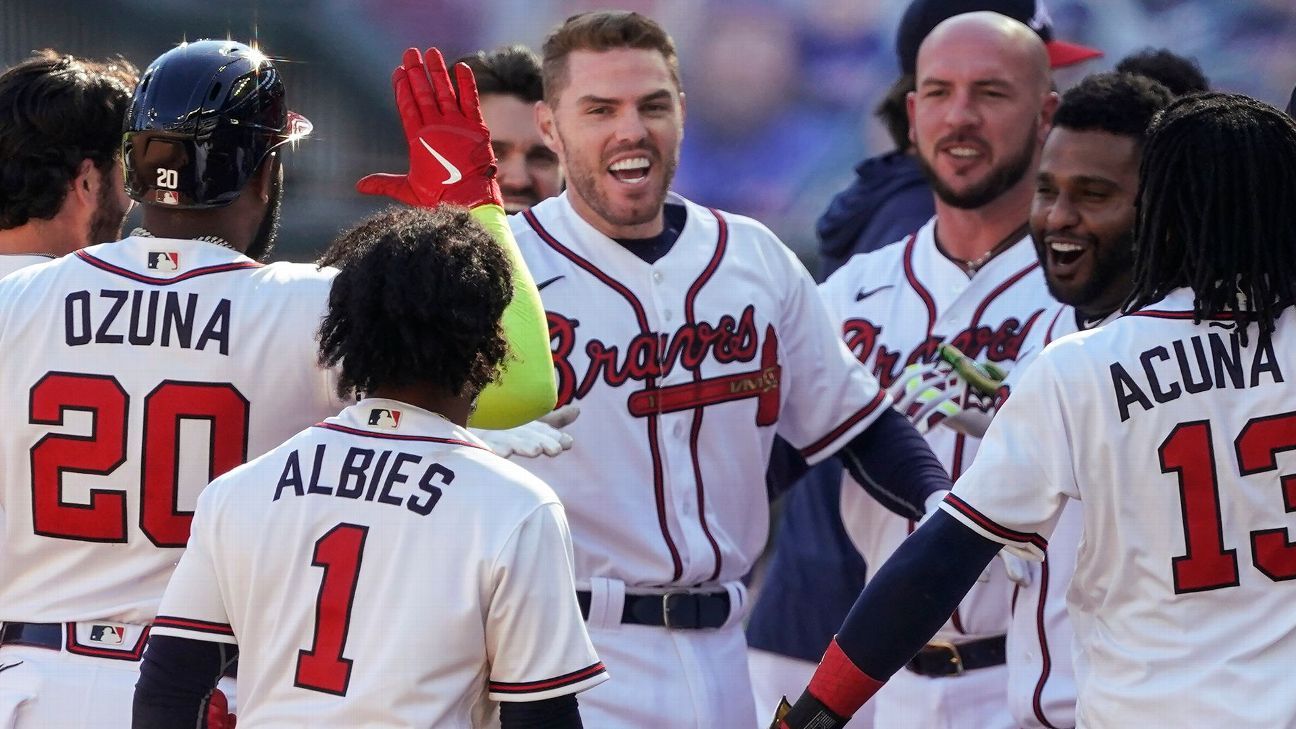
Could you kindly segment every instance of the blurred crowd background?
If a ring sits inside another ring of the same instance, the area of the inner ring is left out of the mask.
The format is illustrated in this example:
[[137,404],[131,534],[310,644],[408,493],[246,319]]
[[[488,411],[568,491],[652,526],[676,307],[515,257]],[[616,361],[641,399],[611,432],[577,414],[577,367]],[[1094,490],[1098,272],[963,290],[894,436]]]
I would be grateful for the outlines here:
[[[180,40],[211,37],[253,40],[282,63],[291,105],[314,121],[315,135],[290,154],[279,258],[310,261],[340,229],[384,203],[354,193],[353,181],[374,171],[404,172],[406,150],[392,102],[389,77],[404,47],[437,45],[448,58],[517,41],[537,49],[548,31],[568,15],[610,4],[577,0],[145,0],[0,0],[0,63],[10,65],[43,46],[91,58],[119,54],[141,67]],[[871,110],[897,74],[893,34],[908,0],[631,0],[614,5],[650,14],[671,32],[679,48],[688,107],[683,157],[674,188],[697,202],[756,217],[770,226],[810,264],[814,254],[813,222],[863,157],[891,146]],[[1062,89],[1088,73],[1110,69],[1124,54],[1146,47],[1163,47],[1196,58],[1217,89],[1243,92],[1282,108],[1296,80],[1296,0],[1047,0],[1057,37],[1103,49],[1107,57],[1059,73]]]

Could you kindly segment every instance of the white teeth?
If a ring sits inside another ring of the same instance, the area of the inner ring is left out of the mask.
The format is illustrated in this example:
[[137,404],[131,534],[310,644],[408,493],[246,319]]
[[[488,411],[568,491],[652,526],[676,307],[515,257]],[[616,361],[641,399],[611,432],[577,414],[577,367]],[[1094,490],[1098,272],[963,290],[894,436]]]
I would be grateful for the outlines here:
[[609,171],[625,171],[641,169],[647,169],[650,165],[650,161],[645,157],[637,157],[618,161],[609,166]]
[[1070,243],[1058,242],[1050,242],[1049,245],[1050,249],[1058,253],[1069,253],[1080,252],[1084,250],[1084,247],[1080,245]]
[[961,158],[968,158],[980,156],[980,152],[974,148],[964,147],[951,147],[946,151],[953,156]]

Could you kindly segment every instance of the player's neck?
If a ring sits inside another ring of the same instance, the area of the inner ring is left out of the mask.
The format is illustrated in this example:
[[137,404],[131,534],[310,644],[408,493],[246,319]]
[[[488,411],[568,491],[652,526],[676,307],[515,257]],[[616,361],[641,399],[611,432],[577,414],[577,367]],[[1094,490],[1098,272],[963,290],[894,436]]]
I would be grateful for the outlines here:
[[246,230],[246,225],[234,220],[232,216],[207,213],[190,214],[179,212],[157,213],[151,206],[145,206],[142,222],[144,228],[155,237],[186,240],[207,237],[215,237],[228,242],[230,246],[241,252],[246,251],[250,244],[251,239]]
[[87,231],[74,229],[70,222],[60,216],[48,220],[33,219],[21,226],[0,231],[0,254],[6,255],[17,254],[44,254],[56,256],[64,255],[80,248],[86,243]]
[[461,396],[451,396],[440,390],[417,384],[401,386],[380,387],[366,395],[370,397],[394,400],[441,415],[451,422],[465,428],[471,411],[471,400]]
[[1032,193],[1031,186],[1020,183],[983,207],[972,209],[962,209],[951,206],[936,197],[937,232],[939,244],[946,253],[955,258],[969,261],[976,260],[992,250],[1027,221],[1029,214]]
[[644,239],[653,237],[661,234],[665,228],[664,211],[664,206],[658,206],[656,214],[650,221],[641,224],[627,225],[618,225],[605,220],[585,202],[582,198],[573,191],[569,191],[568,196],[573,208],[580,217],[601,233],[609,238],[616,239]]

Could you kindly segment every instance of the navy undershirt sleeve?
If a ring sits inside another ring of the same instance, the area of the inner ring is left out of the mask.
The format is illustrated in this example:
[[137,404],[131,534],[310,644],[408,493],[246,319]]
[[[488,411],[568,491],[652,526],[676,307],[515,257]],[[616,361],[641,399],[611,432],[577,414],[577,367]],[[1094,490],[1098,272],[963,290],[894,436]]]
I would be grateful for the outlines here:
[[908,537],[867,584],[836,636],[836,643],[858,668],[875,679],[885,681],[913,657],[948,619],[989,562],[1003,545],[982,536],[945,512],[938,510],[925,524]]
[[513,702],[505,701],[500,704],[501,729],[583,729],[575,693],[532,702]]
[[872,424],[839,450],[837,455],[855,480],[874,498],[889,510],[905,518],[916,520],[923,518],[927,498],[936,491],[952,489],[950,478],[924,438],[902,414],[888,407]]
[[205,727],[207,703],[226,666],[237,657],[237,647],[229,644],[168,636],[152,635],[142,659],[133,702],[133,729],[173,729],[177,727]]

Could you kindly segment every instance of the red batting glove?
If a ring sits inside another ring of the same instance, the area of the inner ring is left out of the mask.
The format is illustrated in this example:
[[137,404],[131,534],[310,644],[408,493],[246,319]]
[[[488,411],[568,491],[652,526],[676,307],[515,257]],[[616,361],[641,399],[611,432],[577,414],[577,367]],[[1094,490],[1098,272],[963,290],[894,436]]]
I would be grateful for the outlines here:
[[394,71],[392,79],[397,107],[410,150],[410,170],[407,175],[373,174],[359,180],[355,188],[363,194],[387,196],[412,206],[433,207],[443,202],[471,208],[486,204],[503,205],[496,179],[497,162],[491,146],[490,135],[481,115],[475,80],[471,71],[465,64],[457,64],[455,70],[459,91],[456,97],[441,53],[434,47],[421,56],[417,48],[405,50],[401,66]]
[[228,701],[224,693],[219,689],[214,689],[209,699],[205,728],[210,729],[236,729],[236,715],[228,712]]

